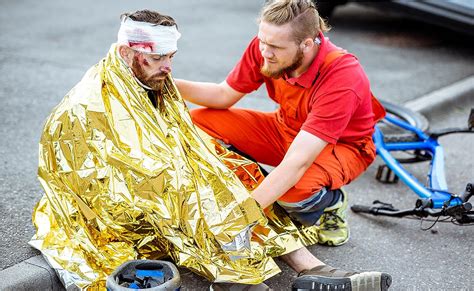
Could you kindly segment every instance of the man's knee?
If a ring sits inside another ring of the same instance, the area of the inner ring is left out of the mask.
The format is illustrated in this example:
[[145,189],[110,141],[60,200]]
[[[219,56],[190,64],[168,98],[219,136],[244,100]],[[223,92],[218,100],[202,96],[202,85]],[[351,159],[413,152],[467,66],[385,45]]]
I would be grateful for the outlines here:
[[305,173],[301,179],[279,199],[286,202],[296,202],[303,201],[325,188],[328,189],[332,189],[332,181],[333,179],[325,169],[318,164],[314,163]]

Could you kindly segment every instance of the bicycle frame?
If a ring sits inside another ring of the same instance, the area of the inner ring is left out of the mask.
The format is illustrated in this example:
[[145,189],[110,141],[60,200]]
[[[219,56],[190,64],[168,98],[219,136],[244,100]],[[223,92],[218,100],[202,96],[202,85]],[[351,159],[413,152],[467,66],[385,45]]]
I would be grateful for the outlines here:
[[[373,137],[377,153],[384,161],[387,166],[412,190],[422,199],[431,199],[433,204],[431,208],[442,209],[447,201],[449,206],[454,206],[462,204],[461,198],[454,197],[449,193],[445,177],[444,166],[444,151],[436,139],[429,136],[419,129],[388,113],[385,120],[399,127],[412,132],[418,136],[418,140],[413,142],[403,142],[385,143],[382,131],[376,125]],[[408,150],[423,150],[431,156],[430,169],[428,175],[429,188],[425,187],[422,183],[407,171],[398,160],[394,158],[390,152],[395,151],[406,151]]]

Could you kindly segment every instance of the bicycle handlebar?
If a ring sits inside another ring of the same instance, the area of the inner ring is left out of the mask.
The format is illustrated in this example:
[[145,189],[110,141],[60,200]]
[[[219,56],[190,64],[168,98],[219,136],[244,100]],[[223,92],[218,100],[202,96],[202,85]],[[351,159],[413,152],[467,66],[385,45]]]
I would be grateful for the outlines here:
[[474,192],[473,185],[470,183],[469,182],[466,186],[464,193],[460,196],[460,198],[463,202],[467,202],[474,194]]
[[467,223],[474,223],[474,213],[471,213],[472,208],[472,204],[468,202],[461,203],[462,204],[441,209],[438,210],[422,206],[407,210],[400,210],[389,207],[381,206],[375,206],[353,205],[351,208],[351,210],[357,213],[369,213],[367,214],[395,217],[403,217],[412,215],[424,218],[429,216],[434,217],[449,216],[455,219],[457,222],[462,224]]

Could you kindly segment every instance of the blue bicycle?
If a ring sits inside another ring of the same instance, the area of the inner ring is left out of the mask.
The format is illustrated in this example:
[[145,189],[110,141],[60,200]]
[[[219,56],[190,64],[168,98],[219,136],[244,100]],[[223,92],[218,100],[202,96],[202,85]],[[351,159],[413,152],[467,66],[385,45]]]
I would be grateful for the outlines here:
[[[376,147],[377,153],[385,163],[378,168],[376,179],[383,183],[395,183],[401,180],[419,196],[413,209],[403,210],[396,209],[393,205],[376,200],[372,206],[354,205],[351,208],[353,212],[396,217],[405,217],[414,216],[419,218],[436,217],[435,221],[431,227],[442,218],[448,219],[455,224],[474,224],[474,211],[472,211],[472,204],[468,202],[474,193],[473,185],[469,182],[461,195],[456,195],[448,191],[444,170],[444,156],[443,149],[437,140],[441,136],[456,133],[474,133],[474,108],[470,111],[467,128],[451,128],[435,131],[428,131],[428,121],[424,116],[408,109],[388,102],[381,101],[388,114],[383,121],[376,125],[375,132],[373,136]],[[423,162],[430,161],[430,167],[426,187],[404,168],[402,164]],[[408,158],[395,158],[393,153],[402,152],[408,154]]]

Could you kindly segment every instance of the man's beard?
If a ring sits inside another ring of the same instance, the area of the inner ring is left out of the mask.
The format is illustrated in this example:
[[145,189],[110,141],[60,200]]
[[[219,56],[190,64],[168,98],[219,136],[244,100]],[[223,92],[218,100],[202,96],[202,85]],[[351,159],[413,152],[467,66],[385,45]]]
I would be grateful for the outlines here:
[[164,85],[165,79],[159,79],[156,77],[161,77],[166,76],[166,74],[158,73],[151,76],[147,76],[146,72],[140,64],[137,57],[134,57],[133,59],[131,68],[136,77],[140,82],[149,87],[154,91],[161,92],[162,89]]
[[281,77],[286,73],[289,73],[300,67],[303,61],[303,56],[304,58],[303,51],[299,48],[292,61],[292,63],[288,66],[274,70],[271,70],[263,64],[260,69],[261,74],[265,76],[270,78],[277,79]]

